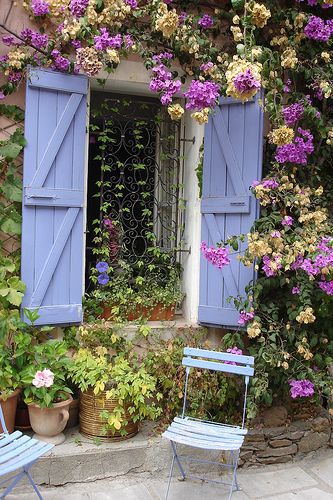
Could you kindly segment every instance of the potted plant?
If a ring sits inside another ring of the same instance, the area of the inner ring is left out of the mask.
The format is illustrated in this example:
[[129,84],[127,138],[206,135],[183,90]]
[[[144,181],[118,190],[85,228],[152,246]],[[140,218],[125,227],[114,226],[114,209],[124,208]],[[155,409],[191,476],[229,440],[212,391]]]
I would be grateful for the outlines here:
[[[9,432],[13,432],[15,423],[15,418],[18,398],[21,391],[22,382],[21,379],[21,372],[26,363],[32,339],[31,334],[27,325],[21,321],[18,310],[3,309],[0,315],[0,403],[3,410],[7,428]],[[0,423],[0,434],[2,431],[2,427]]]
[[56,444],[61,444],[65,439],[63,432],[69,417],[69,406],[72,400],[71,392],[66,379],[71,361],[67,354],[67,347],[64,342],[51,340],[41,344],[34,345],[30,361],[23,371],[22,378],[24,385],[24,400],[28,407],[31,426],[35,433],[38,439]]
[[132,437],[138,432],[138,422],[146,418],[155,419],[161,411],[156,402],[160,396],[156,391],[156,379],[148,373],[143,365],[133,356],[127,358],[124,352],[115,356],[112,350],[100,346],[92,350],[83,347],[73,356],[73,363],[70,367],[71,379],[81,389],[80,404],[80,432],[88,437],[98,437],[110,440],[117,440]]
[[91,293],[88,303],[91,309],[100,317],[107,320],[120,321],[133,321],[140,318],[152,321],[157,320],[173,320],[176,306],[181,303],[183,296],[181,289],[181,270],[179,265],[172,262],[169,254],[164,254],[159,250],[158,257],[154,257],[146,269],[143,261],[136,266],[131,266],[120,260],[116,266],[109,266],[106,261],[99,261],[91,277],[97,288]]

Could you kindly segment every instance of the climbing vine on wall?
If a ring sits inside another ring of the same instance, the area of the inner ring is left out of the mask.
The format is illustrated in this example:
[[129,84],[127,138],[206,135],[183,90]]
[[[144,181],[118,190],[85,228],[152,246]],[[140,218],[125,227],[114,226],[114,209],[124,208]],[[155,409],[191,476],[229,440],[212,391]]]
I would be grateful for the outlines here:
[[19,158],[25,144],[22,127],[15,124],[24,120],[24,112],[16,106],[0,104],[0,114],[7,118],[7,125],[2,128],[3,137],[7,131],[8,138],[0,141],[0,177],[1,181],[0,188],[0,300],[0,337],[10,324],[19,319],[19,307],[21,303],[25,287],[19,276],[20,261],[19,244],[15,244],[21,233],[21,212],[22,184],[20,172],[18,167],[20,163]]
[[[100,83],[126,58],[133,55],[140,56],[151,76],[149,88],[167,108],[172,119],[179,120],[187,110],[198,123],[205,123],[220,96],[230,96],[246,102],[264,88],[265,96],[263,103],[270,129],[266,146],[264,167],[266,178],[262,180],[253,179],[253,191],[262,206],[261,215],[248,237],[249,249],[242,258],[245,265],[257,265],[259,276],[257,283],[249,287],[247,299],[234,298],[240,312],[240,329],[246,327],[247,337],[243,331],[231,334],[224,340],[232,346],[236,343],[256,356],[256,373],[251,391],[251,410],[254,415],[258,404],[271,403],[274,398],[284,396],[291,390],[291,397],[319,395],[329,399],[332,388],[328,371],[332,358],[333,331],[329,319],[332,313],[333,275],[331,210],[332,206],[332,169],[331,164],[333,132],[332,82],[333,0],[274,0],[260,1],[228,0],[202,5],[199,1],[163,0],[27,0],[23,4],[39,28],[25,28],[20,34],[9,33],[2,39],[9,49],[0,59],[0,67],[6,75],[6,81],[1,88],[1,99],[13,92],[24,79],[27,66],[42,66],[66,72],[82,72],[99,79]],[[216,263],[227,264],[229,247],[211,250],[203,245],[204,254]],[[236,235],[229,243],[237,248]],[[179,104],[178,97],[183,97],[185,104]]]

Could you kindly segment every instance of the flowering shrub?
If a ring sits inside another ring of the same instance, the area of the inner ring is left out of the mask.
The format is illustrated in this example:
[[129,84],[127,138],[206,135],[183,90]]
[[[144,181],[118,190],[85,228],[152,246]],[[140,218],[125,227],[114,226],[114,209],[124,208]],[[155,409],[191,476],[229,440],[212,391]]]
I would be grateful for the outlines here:
[[332,312],[333,250],[332,226],[327,208],[323,206],[323,188],[301,187],[294,174],[287,174],[253,183],[252,191],[262,206],[261,216],[247,236],[248,246],[240,258],[245,265],[250,265],[254,262],[259,274],[257,281],[249,285],[246,298],[235,298],[235,303],[240,311],[239,324],[246,328],[248,341],[237,333],[227,335],[226,343],[246,347],[256,357],[256,371],[250,395],[250,416],[256,412],[256,405],[261,402],[271,403],[275,397],[310,397],[316,394],[329,398],[332,388],[332,383],[327,371],[332,359],[333,346],[331,341],[332,331],[330,317]]
[[[237,332],[226,337],[231,346],[249,350],[256,358],[256,371],[250,394],[250,415],[255,413],[257,404],[271,402],[275,397],[289,394],[300,397],[322,394],[324,399],[330,397],[331,385],[328,368],[332,360],[333,328],[331,324],[333,284],[332,251],[333,245],[331,219],[333,173],[331,165],[333,130],[332,82],[333,0],[254,1],[224,0],[219,8],[197,8],[198,2],[161,0],[28,0],[24,5],[39,26],[38,31],[25,29],[17,36],[5,36],[3,42],[10,48],[0,59],[0,68],[6,76],[6,82],[0,89],[0,99],[15,90],[24,77],[27,65],[48,67],[67,72],[83,72],[90,76],[106,77],[129,55],[138,54],[151,74],[150,90],[159,97],[172,119],[180,120],[186,108],[199,123],[205,123],[220,96],[229,96],[245,102],[265,90],[264,107],[271,128],[265,154],[265,179],[252,183],[252,189],[261,206],[261,214],[248,236],[248,250],[240,257],[245,265],[256,265],[259,279],[249,286],[247,297],[234,299],[240,313],[239,324],[248,334]],[[210,262],[220,268],[229,264],[232,241],[218,248],[202,245],[202,251]],[[112,263],[108,256],[99,255],[98,282],[107,285],[108,273],[105,262]],[[179,97],[187,99],[184,107],[174,99]]]

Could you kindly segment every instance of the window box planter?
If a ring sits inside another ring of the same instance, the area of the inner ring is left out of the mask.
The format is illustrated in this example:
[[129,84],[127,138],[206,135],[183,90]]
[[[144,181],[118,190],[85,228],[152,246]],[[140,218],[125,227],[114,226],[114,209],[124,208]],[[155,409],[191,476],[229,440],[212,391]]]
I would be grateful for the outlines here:
[[[176,308],[176,304],[165,306],[161,303],[157,303],[152,309],[141,306],[137,306],[134,310],[128,313],[126,319],[129,321],[134,321],[142,317],[146,318],[148,322],[149,321],[170,321],[174,319],[175,312]],[[112,306],[105,305],[103,308],[103,311],[100,316],[103,319],[112,321],[114,319],[114,315],[112,313]]]

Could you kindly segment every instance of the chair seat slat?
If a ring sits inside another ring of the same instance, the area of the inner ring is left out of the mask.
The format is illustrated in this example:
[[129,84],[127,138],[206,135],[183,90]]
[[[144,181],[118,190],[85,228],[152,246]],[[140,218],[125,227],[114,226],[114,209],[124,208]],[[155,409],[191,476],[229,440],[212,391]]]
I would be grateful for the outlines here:
[[176,422],[172,422],[172,423],[167,430],[175,430],[175,432],[181,432],[191,433],[197,436],[203,436],[208,439],[215,440],[224,440],[243,441],[245,436],[239,434],[224,432],[218,432],[220,433],[213,432],[213,433],[206,431],[204,427],[198,427],[200,426],[193,427],[180,424]]
[[246,435],[248,430],[239,426],[235,426],[213,422],[209,422],[197,419],[193,419],[189,417],[185,417],[183,418],[179,417],[175,417],[174,422],[195,428],[196,427],[204,428],[208,432],[218,432],[216,433],[222,432],[233,433],[242,435]]
[[4,434],[0,438],[0,449],[4,446],[13,441],[21,436],[22,436],[22,432],[18,431],[13,432],[13,433],[8,435]]
[[200,428],[199,426],[193,427],[187,427],[181,424],[173,422],[168,429],[176,429],[181,432],[183,431],[197,435],[201,435],[213,440],[215,439],[234,440],[243,440],[244,436],[235,433],[221,432],[218,433],[213,431],[209,432],[204,427]]
[[11,458],[18,457],[24,452],[30,449],[33,453],[33,447],[39,442],[35,439],[33,439],[28,436],[24,436],[7,446],[8,450],[0,456],[0,467],[11,459]]
[[42,455],[53,448],[54,445],[38,441],[36,445],[33,450],[28,450],[25,452],[20,454],[20,456],[10,460],[3,466],[0,467],[0,475],[4,475],[14,471],[21,467],[23,467],[34,461]]
[[228,442],[220,441],[213,441],[202,439],[197,438],[192,435],[188,436],[183,434],[179,434],[173,431],[167,430],[161,435],[171,441],[190,446],[204,449],[221,450],[238,450],[241,446],[243,442],[237,443]]
[[15,440],[9,443],[5,446],[0,448],[0,463],[3,456],[5,455],[10,451],[21,446],[24,442],[31,440],[31,437],[24,435],[22,435],[22,436]]

